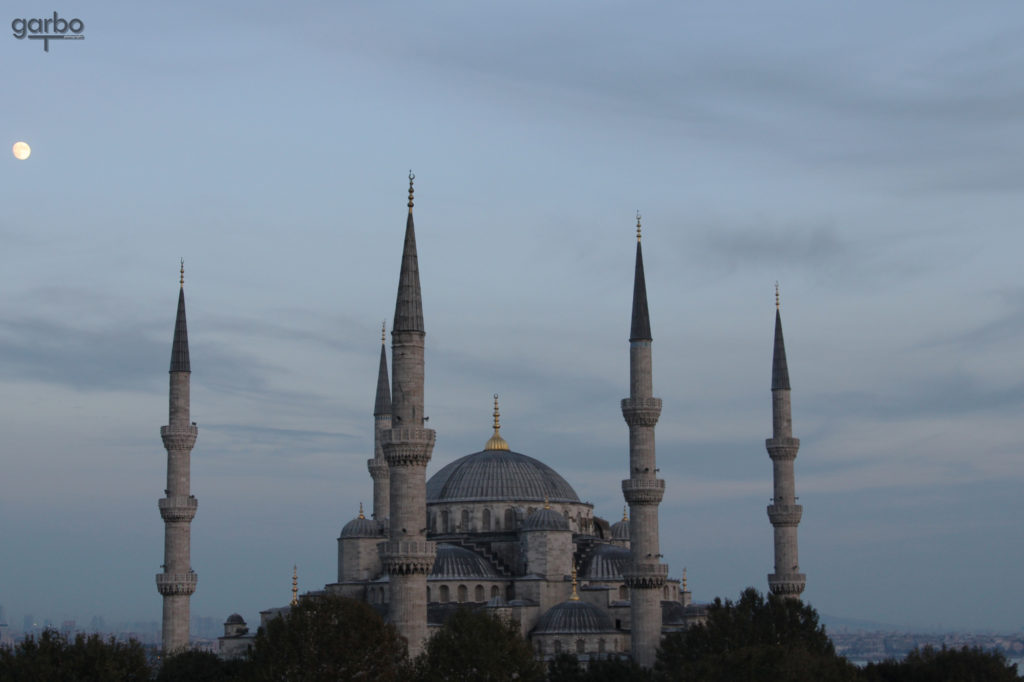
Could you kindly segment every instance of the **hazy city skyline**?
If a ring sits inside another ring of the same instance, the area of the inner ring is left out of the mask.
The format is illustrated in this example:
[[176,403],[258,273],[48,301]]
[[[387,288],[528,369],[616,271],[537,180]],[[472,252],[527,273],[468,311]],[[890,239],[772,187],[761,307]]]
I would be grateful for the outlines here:
[[[859,3],[845,8],[802,2],[686,5],[585,3],[305,5],[254,2],[240,10],[188,2],[172,6],[116,5],[60,10],[83,21],[85,39],[41,44],[7,35],[0,44],[11,82],[0,115],[7,146],[28,141],[32,156],[0,160],[4,202],[0,259],[0,430],[4,435],[0,601],[16,623],[23,615],[159,621],[163,525],[155,502],[164,489],[167,382],[180,256],[185,262],[192,369],[192,418],[200,424],[191,473],[200,508],[192,525],[192,562],[200,577],[191,612],[217,618],[287,604],[293,563],[303,592],[335,579],[337,532],[371,497],[372,413],[381,323],[393,313],[410,167],[416,172],[416,223],[427,335],[426,410],[438,438],[428,475],[488,440],[493,393],[501,395],[502,433],[513,449],[549,463],[607,520],[620,517],[628,442],[618,403],[626,394],[635,211],[643,213],[646,275],[654,343],[654,393],[665,401],[656,439],[664,479],[661,548],[675,578],[685,565],[695,600],[737,596],[747,584],[764,591],[772,568],[771,465],[763,443],[771,434],[770,368],[776,279],[781,286],[796,435],[801,567],[808,577],[804,598],[823,613],[901,625],[1016,630],[1024,626],[1016,568],[1024,563],[1021,531],[1024,286],[1020,272],[1024,106],[1021,6]],[[54,8],[34,1],[6,18],[51,16]]]

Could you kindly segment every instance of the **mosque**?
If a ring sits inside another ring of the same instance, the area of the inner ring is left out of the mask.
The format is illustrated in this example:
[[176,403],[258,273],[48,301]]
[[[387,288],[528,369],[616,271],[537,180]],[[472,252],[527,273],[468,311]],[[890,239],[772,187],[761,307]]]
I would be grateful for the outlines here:
[[[612,524],[596,515],[565,478],[543,462],[513,450],[501,434],[498,396],[494,396],[493,433],[481,451],[463,456],[425,477],[436,434],[424,422],[424,324],[413,214],[413,177],[410,173],[408,213],[392,332],[390,377],[384,332],[374,407],[374,455],[367,463],[373,486],[373,507],[368,517],[363,509],[341,529],[338,545],[337,581],[312,594],[335,594],[366,601],[382,613],[408,642],[411,656],[421,652],[432,631],[459,605],[473,605],[516,623],[542,660],[567,651],[583,661],[628,655],[642,665],[651,667],[662,635],[703,620],[705,607],[692,603],[684,569],[681,580],[672,578],[659,550],[659,506],[666,488],[655,462],[655,426],[661,413],[661,400],[653,396],[652,343],[638,216],[629,355],[630,385],[620,407],[630,435],[622,490],[626,507],[622,518]],[[766,442],[773,466],[775,496],[767,511],[775,533],[775,572],[767,577],[775,594],[799,598],[805,582],[797,561],[796,529],[803,511],[794,498],[793,463],[800,442],[791,433],[788,371],[777,305],[772,379],[773,437]],[[246,649],[253,637],[239,614],[229,616],[220,643],[222,655],[230,656]],[[177,385],[174,374],[188,369],[182,293],[172,361],[172,420]],[[285,606],[261,612],[263,622],[287,610]],[[165,589],[165,634],[168,630],[167,598],[183,593]],[[196,429],[187,422],[187,403],[179,427]],[[187,495],[187,481],[175,494]],[[158,587],[170,582],[158,574]],[[293,583],[293,606],[298,595]]]

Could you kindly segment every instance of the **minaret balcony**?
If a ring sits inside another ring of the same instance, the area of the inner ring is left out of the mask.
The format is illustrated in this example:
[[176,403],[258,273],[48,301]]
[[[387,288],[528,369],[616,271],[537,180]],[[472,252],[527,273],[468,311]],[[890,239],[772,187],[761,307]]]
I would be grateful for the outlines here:
[[629,587],[637,589],[658,589],[664,586],[667,580],[669,567],[665,564],[654,562],[642,562],[632,564],[623,570],[623,577],[625,584]]
[[168,451],[187,451],[192,449],[196,441],[198,430],[195,424],[184,426],[162,426],[160,429],[161,436],[165,447]]
[[423,540],[389,540],[378,545],[378,549],[382,562],[387,573],[400,575],[421,574],[428,574],[432,568],[436,557],[436,543]]
[[806,584],[806,574],[800,573],[778,574],[773,573],[768,575],[768,582],[770,591],[775,595],[784,596],[798,596],[804,591]]
[[794,526],[798,525],[802,517],[802,505],[791,505],[773,504],[767,506],[767,513],[771,523],[774,526]]
[[368,470],[372,478],[382,477],[387,478],[389,471],[387,463],[382,457],[381,459],[373,458],[367,461]]
[[166,522],[177,522],[186,521],[190,522],[196,514],[198,503],[197,499],[193,496],[171,496],[158,499],[158,506],[162,519]]
[[662,501],[665,490],[665,483],[664,479],[651,478],[649,479],[626,479],[622,481],[622,489],[627,505],[657,505]]
[[766,439],[766,447],[771,459],[790,460],[796,459],[800,444],[799,438],[785,437]]
[[197,584],[197,575],[193,570],[186,573],[175,574],[169,573],[162,573],[156,574],[156,582],[159,593],[164,596],[178,596],[183,595],[187,596],[191,595],[195,592]]
[[643,426],[652,427],[656,425],[662,410],[662,400],[658,398],[626,398],[621,401],[621,408],[623,416],[628,426]]
[[436,435],[435,430],[419,427],[396,427],[381,433],[381,441],[388,466],[421,466],[426,467],[431,457]]

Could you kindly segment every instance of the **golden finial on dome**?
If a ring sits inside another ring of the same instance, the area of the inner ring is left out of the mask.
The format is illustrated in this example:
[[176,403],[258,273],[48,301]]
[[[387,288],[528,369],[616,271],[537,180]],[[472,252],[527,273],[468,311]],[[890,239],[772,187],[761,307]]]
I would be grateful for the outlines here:
[[544,503],[544,509],[551,509],[548,496],[546,495],[545,494]]
[[777,280],[775,283],[775,299],[777,311],[780,307],[780,303],[779,284]]
[[637,232],[637,241],[640,242],[641,240],[641,214],[638,209],[636,213],[637,225],[636,224]]
[[625,522],[629,520],[628,513],[628,506],[624,504],[622,521]]
[[409,200],[408,202],[409,212],[412,213],[414,202],[413,198],[414,192],[413,182],[415,178],[414,174],[411,169],[409,172]]
[[494,432],[492,436],[487,442],[485,446],[485,450],[510,450],[508,443],[500,436],[500,415],[498,403],[498,394],[494,394],[494,409],[493,416],[494,422],[493,424]]
[[293,565],[292,592],[292,598],[290,604],[292,606],[298,606],[298,588],[297,569],[297,565]]
[[577,571],[575,562],[572,567],[571,575],[572,581],[572,593],[570,597],[570,601],[579,601],[579,596],[577,592]]
[[179,278],[180,285],[183,289],[184,279],[184,262],[182,257],[180,260],[180,280]]
[[359,511],[358,518],[361,519],[365,519],[364,511],[362,502],[360,502],[359,505]]

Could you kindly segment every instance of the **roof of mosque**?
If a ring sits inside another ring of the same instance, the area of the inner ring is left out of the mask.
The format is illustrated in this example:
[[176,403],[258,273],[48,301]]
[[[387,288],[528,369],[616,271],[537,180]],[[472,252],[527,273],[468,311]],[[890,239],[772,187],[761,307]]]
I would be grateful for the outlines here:
[[502,577],[492,565],[481,556],[466,548],[446,543],[438,544],[434,563],[429,577],[435,579],[464,579],[468,578],[501,579]]
[[486,450],[467,455],[448,464],[429,479],[426,494],[428,503],[448,501],[494,501],[498,500],[523,501],[580,502],[579,497],[570,485],[552,468],[529,456],[508,450]]
[[631,550],[616,545],[602,544],[596,546],[588,558],[581,575],[582,579],[603,581],[612,580],[622,580],[624,571],[629,565],[631,561]]
[[545,634],[568,633],[574,634],[611,632],[615,630],[609,615],[597,607],[587,602],[570,600],[557,604],[542,615],[533,631],[533,634]]
[[563,515],[549,508],[540,508],[530,514],[521,526],[521,530],[526,531],[570,531],[568,522]]
[[348,522],[343,528],[340,535],[341,538],[367,537],[378,537],[382,535],[382,529],[380,525],[376,520],[365,518],[362,515]]

